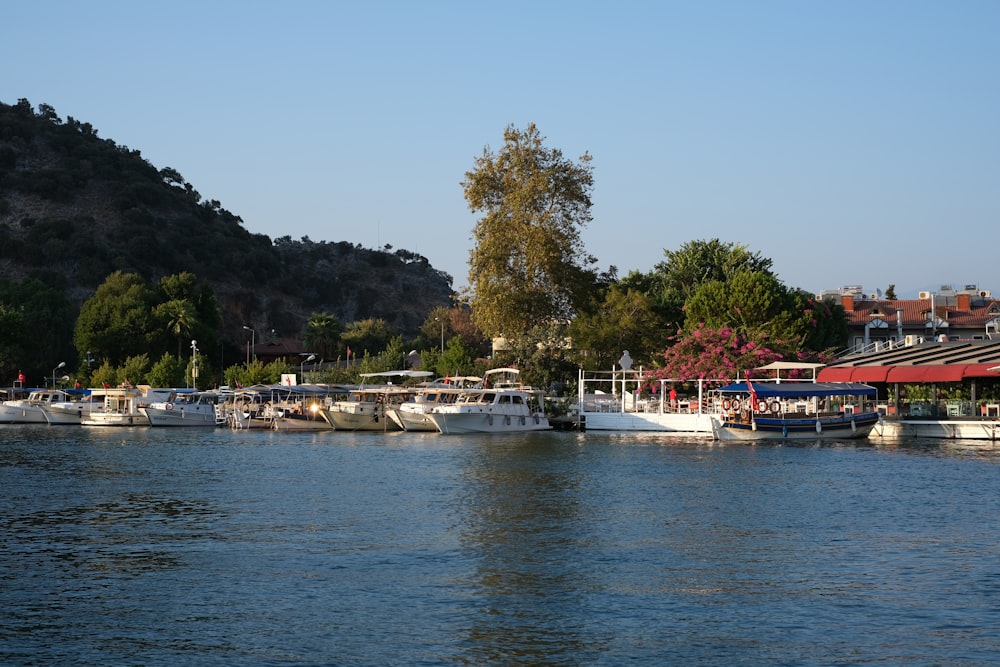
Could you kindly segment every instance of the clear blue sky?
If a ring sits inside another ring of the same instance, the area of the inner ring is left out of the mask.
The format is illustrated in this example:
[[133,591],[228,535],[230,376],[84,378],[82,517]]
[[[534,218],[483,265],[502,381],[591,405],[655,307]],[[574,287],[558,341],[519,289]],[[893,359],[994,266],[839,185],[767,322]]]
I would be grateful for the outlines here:
[[584,232],[584,242],[603,268],[646,271],[689,240],[717,238],[743,244],[769,258],[785,284],[815,292],[859,283],[869,293],[895,283],[899,297],[915,298],[918,291],[971,283],[1000,295],[1000,3],[996,0],[697,1],[683,2],[261,2],[256,0],[4,3],[0,100],[11,105],[22,97],[94,126],[101,136],[140,151],[155,167],[175,167],[201,194],[240,216],[251,233],[414,250],[465,286],[474,217],[467,207],[459,184],[485,146],[500,148],[504,127],[536,124],[550,146],[574,159],[589,151],[595,174],[593,221]]

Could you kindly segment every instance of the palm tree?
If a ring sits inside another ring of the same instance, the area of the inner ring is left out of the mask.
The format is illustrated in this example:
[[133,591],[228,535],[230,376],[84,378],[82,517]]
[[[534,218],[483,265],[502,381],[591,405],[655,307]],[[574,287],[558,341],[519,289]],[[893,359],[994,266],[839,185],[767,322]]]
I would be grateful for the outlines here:
[[181,359],[181,352],[182,340],[190,336],[196,325],[196,310],[194,306],[189,300],[183,299],[179,300],[175,299],[166,302],[157,307],[158,313],[167,323],[168,331],[177,337],[178,349],[177,358]]
[[307,348],[324,359],[331,359],[335,357],[340,341],[343,329],[339,320],[335,315],[327,313],[313,313],[308,320],[304,341]]

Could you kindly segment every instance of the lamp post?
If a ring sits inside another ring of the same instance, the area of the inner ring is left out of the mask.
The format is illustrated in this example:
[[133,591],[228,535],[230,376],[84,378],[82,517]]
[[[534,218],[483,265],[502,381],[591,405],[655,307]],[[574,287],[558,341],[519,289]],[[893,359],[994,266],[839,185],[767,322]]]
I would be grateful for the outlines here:
[[52,383],[51,388],[54,389],[56,388],[56,371],[66,366],[65,362],[61,362],[52,370]]
[[251,349],[254,349],[254,358],[255,360],[255,330],[249,326],[243,325],[243,329],[251,332],[252,336],[251,346],[247,352],[247,367],[249,367],[251,354]]
[[198,351],[197,344],[197,340],[191,340],[192,358],[192,369],[191,373],[192,381],[192,387],[197,390],[198,364],[197,355]]
[[302,383],[305,384],[304,367],[305,363],[313,361],[317,356],[314,354],[308,354],[307,358],[303,359],[300,365],[300,374],[302,379]]
[[435,316],[435,321],[440,321],[440,329],[441,333],[440,342],[440,348],[442,355],[444,351],[444,321],[439,318]]

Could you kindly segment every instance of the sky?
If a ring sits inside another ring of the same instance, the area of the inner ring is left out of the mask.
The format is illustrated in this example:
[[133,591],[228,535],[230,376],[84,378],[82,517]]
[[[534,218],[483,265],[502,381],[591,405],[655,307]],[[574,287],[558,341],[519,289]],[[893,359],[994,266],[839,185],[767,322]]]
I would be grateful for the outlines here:
[[549,146],[575,162],[586,152],[593,158],[593,219],[581,233],[600,270],[647,272],[690,241],[721,239],[766,256],[785,285],[817,293],[856,284],[870,294],[894,284],[898,297],[971,284],[1000,294],[1000,38],[1000,3],[995,0],[845,0],[836,2],[767,0],[458,2],[182,0],[169,2],[44,0],[4,3],[0,45],[0,102],[11,105],[23,98],[94,126],[100,136],[138,151],[156,168],[173,167],[202,195],[241,217],[249,232],[417,252],[465,287],[476,214],[467,207],[460,184],[484,151],[502,149],[504,128],[535,124]]

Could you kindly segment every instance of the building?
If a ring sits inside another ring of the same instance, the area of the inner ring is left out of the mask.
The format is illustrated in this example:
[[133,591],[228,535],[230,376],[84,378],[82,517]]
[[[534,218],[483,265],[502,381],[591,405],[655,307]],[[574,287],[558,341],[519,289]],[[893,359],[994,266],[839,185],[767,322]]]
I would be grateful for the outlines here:
[[936,292],[920,292],[917,299],[883,299],[881,292],[867,293],[859,286],[848,286],[836,291],[827,291],[817,295],[820,300],[831,299],[844,307],[850,333],[848,352],[878,351],[930,341],[1000,340],[1000,301],[993,298],[989,290],[981,290],[975,285],[966,285],[959,291],[948,285],[944,285]]

